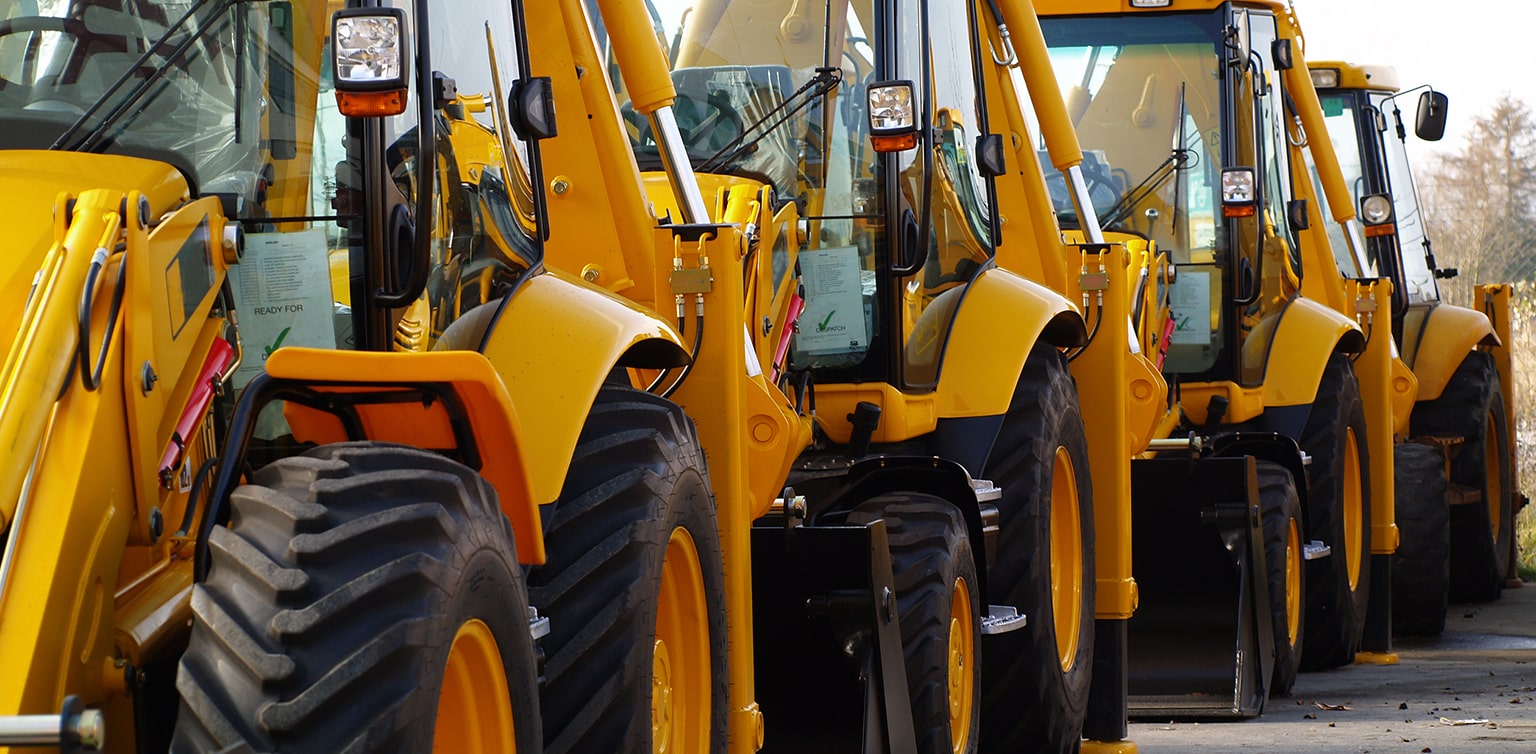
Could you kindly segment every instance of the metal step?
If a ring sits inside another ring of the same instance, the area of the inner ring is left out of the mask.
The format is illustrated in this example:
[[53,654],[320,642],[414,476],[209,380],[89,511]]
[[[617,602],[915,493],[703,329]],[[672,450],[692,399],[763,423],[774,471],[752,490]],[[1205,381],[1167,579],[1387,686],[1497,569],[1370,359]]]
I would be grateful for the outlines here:
[[1027,616],[1020,613],[1015,607],[1007,605],[988,605],[988,613],[981,621],[981,634],[986,635],[993,635],[1006,633],[1023,628],[1027,625]]
[[1304,545],[1304,560],[1309,561],[1318,560],[1331,556],[1331,547],[1319,540],[1312,540]]

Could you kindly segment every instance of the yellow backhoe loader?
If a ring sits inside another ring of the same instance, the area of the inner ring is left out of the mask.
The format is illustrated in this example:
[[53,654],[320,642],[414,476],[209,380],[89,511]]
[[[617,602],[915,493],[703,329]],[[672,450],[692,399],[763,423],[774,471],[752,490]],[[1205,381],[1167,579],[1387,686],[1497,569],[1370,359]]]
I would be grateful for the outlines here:
[[[802,679],[836,659],[781,641],[806,622],[805,605],[823,605],[808,576],[836,570],[817,566],[806,549],[787,562],[774,555],[860,504],[856,496],[827,490],[846,473],[859,478],[865,455],[893,468],[902,454],[955,459],[972,476],[1000,489],[1000,499],[982,504],[979,517],[998,533],[976,552],[985,603],[1020,609],[1029,625],[981,640],[980,747],[984,751],[1135,750],[1126,739],[1126,625],[1138,601],[1130,545],[1131,455],[1147,448],[1167,390],[1149,354],[1120,322],[1158,318],[1133,303],[1131,271],[1155,264],[1095,236],[1091,213],[1080,213],[1085,244],[1066,244],[1020,108],[1026,87],[1034,97],[1064,198],[1090,194],[1032,10],[1024,3],[897,4],[700,2],[657,6],[634,23],[668,46],[679,143],[649,114],[648,88],[615,76],[626,100],[617,115],[630,129],[657,213],[691,223],[726,222],[748,229],[741,271],[709,253],[713,285],[744,280],[744,322],[727,309],[726,339],[745,328],[749,354],[774,383],[814,417],[813,444],[800,447],[780,502],[753,532],[757,695],[768,718],[768,749],[797,750],[861,735],[846,728],[870,705],[850,683],[807,689]],[[1258,454],[1302,466],[1295,443],[1235,434],[1193,454],[1144,462],[1168,498],[1187,498],[1189,522],[1221,553],[1233,610],[1246,609],[1241,646],[1232,644],[1262,702],[1270,665],[1256,659],[1270,643],[1262,537],[1256,515]],[[599,246],[555,263],[652,306],[675,294],[696,261],[673,263],[670,287],[655,292],[665,261],[621,259]],[[1043,301],[1065,313],[1064,300],[1084,300],[1094,334],[1079,346],[1040,325]],[[675,393],[709,438],[715,404],[690,391],[695,375]],[[1094,503],[1060,482],[1068,470],[1080,478],[1091,464]],[[1066,347],[1082,408],[1060,384],[1065,358],[1044,346]],[[1062,442],[1058,426],[1076,413],[1086,442]],[[626,186],[568,187],[568,196],[602,197]],[[1055,466],[1048,495],[1027,464]],[[789,727],[775,725],[775,709],[802,710]],[[959,751],[970,745],[952,717],[948,729]],[[599,45],[636,29],[598,29]],[[944,494],[949,503],[969,512],[969,496]],[[698,193],[674,179],[690,167]],[[783,514],[803,496],[808,514]],[[764,426],[761,442],[785,434]]]
[[[1157,458],[1168,459],[1169,441],[1194,435],[1203,445],[1233,443],[1258,461],[1255,496],[1262,509],[1261,546],[1245,566],[1266,574],[1266,597],[1242,592],[1221,566],[1229,544],[1208,536],[1199,541],[1199,517],[1180,513],[1176,488],[1147,469],[1134,489],[1135,570],[1142,601],[1129,626],[1133,715],[1249,716],[1261,712],[1265,695],[1287,693],[1299,667],[1333,667],[1355,658],[1370,609],[1372,566],[1396,546],[1391,504],[1392,468],[1375,449],[1391,447],[1394,400],[1389,338],[1369,339],[1369,308],[1386,303],[1387,284],[1338,280],[1313,183],[1305,178],[1301,152],[1327,152],[1320,115],[1306,75],[1295,21],[1283,3],[1236,4],[1210,0],[1053,2],[1036,3],[1070,116],[1084,147],[1091,199],[1109,240],[1125,242],[1142,269],[1132,309],[1141,345],[1159,360],[1174,402],[1155,431]],[[1365,248],[1358,225],[1344,207],[1335,216],[1349,230],[1345,254]],[[1325,298],[1303,282],[1331,271],[1339,293]],[[1328,192],[1340,185],[1336,168],[1319,171]],[[1057,208],[1072,210],[1057,183]],[[1332,165],[1331,151],[1317,162]]]
[[[1447,601],[1485,601],[1497,598],[1516,563],[1514,516],[1525,501],[1520,492],[1512,431],[1514,411],[1510,351],[1509,285],[1496,283],[1476,286],[1477,310],[1442,303],[1437,281],[1457,274],[1436,265],[1407,155],[1407,134],[1399,99],[1420,87],[1403,91],[1392,67],[1317,60],[1308,64],[1353,202],[1365,225],[1368,259],[1375,273],[1392,280],[1391,318],[1396,348],[1416,379],[1417,390],[1408,426],[1397,429],[1411,441],[1396,445],[1396,513],[1402,541],[1392,560],[1391,630],[1400,634],[1438,634],[1444,629]],[[1443,136],[1448,99],[1431,88],[1419,94],[1413,134],[1432,142]]]
[[[539,140],[554,135],[554,89],[529,71],[530,48],[559,48],[588,34],[584,16],[552,3],[406,2],[351,10],[326,2],[81,0],[0,8],[0,188],[9,235],[1,285],[7,298],[0,428],[7,450],[0,480],[0,658],[0,748],[43,746],[69,751],[539,751],[561,720],[594,701],[586,690],[538,680],[573,671],[597,678],[609,707],[580,721],[609,750],[721,751],[725,739],[724,606],[719,534],[697,435],[677,405],[624,385],[625,369],[677,369],[690,363],[687,346],[667,321],[541,263],[546,249],[589,242],[585,230],[615,227],[616,213],[595,212],[558,232],[551,226]],[[530,603],[590,631],[587,650],[542,661],[536,644],[550,624]],[[580,574],[558,560],[572,552],[602,553],[600,569]],[[605,164],[562,167],[561,179],[579,185]]]

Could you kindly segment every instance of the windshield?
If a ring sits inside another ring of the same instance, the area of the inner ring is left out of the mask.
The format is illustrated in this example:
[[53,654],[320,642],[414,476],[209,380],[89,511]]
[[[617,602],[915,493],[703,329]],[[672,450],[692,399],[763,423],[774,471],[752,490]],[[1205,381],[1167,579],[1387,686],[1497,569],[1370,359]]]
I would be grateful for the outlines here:
[[[1175,263],[1207,263],[1215,261],[1218,241],[1215,207],[1221,160],[1221,22],[1216,14],[1138,15],[1133,16],[1041,19],[1051,59],[1084,152],[1083,168],[1092,200],[1105,229],[1136,233],[1155,240],[1173,251]],[[1048,176],[1057,212],[1069,223],[1076,220],[1063,179],[1057,174]]]
[[[673,109],[688,153],[697,172],[739,175],[769,182],[783,198],[797,198],[803,189],[826,188],[829,183],[849,185],[855,175],[850,146],[862,140],[864,126],[857,86],[875,69],[875,55],[861,19],[846,3],[797,2],[786,12],[753,12],[752,5],[715,0],[657,0],[651,5],[659,34],[667,47],[678,97]],[[642,164],[658,155],[649,124],[625,103],[624,107]],[[619,76],[612,76],[622,102],[627,99]],[[842,206],[838,213],[847,214],[852,207]],[[781,27],[798,30],[787,34]]]
[[[1360,139],[1363,117],[1371,117],[1355,109],[1356,100],[1353,94],[1335,93],[1319,94],[1327,130],[1339,163],[1342,179],[1349,188],[1352,201],[1357,208],[1362,198],[1370,192],[1363,165],[1363,145]],[[1311,150],[1305,150],[1306,161],[1314,183],[1319,189],[1316,193],[1324,215],[1331,248],[1340,271],[1347,277],[1358,278],[1364,275],[1352,253],[1343,227],[1333,219],[1332,211],[1327,202],[1326,192],[1321,190],[1321,184]],[[1374,133],[1375,129],[1366,123],[1367,133]]]
[[163,160],[183,171],[199,192],[223,191],[242,179],[254,180],[260,169],[264,104],[258,83],[266,64],[266,4],[138,0],[25,0],[0,4],[0,148],[56,148],[125,154]]
[[[1436,281],[1429,264],[1430,242],[1426,234],[1424,218],[1421,212],[1412,171],[1408,159],[1405,140],[1397,138],[1394,133],[1386,132],[1382,136],[1387,157],[1388,176],[1394,203],[1394,218],[1402,262],[1403,283],[1409,303],[1437,302],[1440,297]],[[1385,94],[1373,94],[1372,99],[1378,111],[1385,112]]]

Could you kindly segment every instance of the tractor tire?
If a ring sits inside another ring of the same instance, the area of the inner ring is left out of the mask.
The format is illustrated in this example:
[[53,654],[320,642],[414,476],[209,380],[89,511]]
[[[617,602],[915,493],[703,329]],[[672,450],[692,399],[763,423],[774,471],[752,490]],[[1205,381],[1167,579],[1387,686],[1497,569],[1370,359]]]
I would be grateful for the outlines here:
[[1371,516],[1370,459],[1363,403],[1352,364],[1346,355],[1334,354],[1326,366],[1301,438],[1301,447],[1312,459],[1309,469],[1307,523],[1309,540],[1320,540],[1332,547],[1329,557],[1307,562],[1306,638],[1301,670],[1331,669],[1352,663],[1361,641],[1368,607],[1371,556],[1370,549]]
[[1482,493],[1479,502],[1453,506],[1450,512],[1450,600],[1466,602],[1488,602],[1499,598],[1508,571],[1514,530],[1514,506],[1509,434],[1499,375],[1491,354],[1474,350],[1462,361],[1439,398],[1417,404],[1410,423],[1412,435],[1456,436],[1464,439],[1459,451],[1451,460],[1450,482]]
[[653,395],[626,387],[606,386],[600,391],[583,428],[559,500],[544,511],[547,562],[529,571],[530,596],[537,610],[551,617],[551,632],[541,641],[547,655],[542,701],[546,752],[583,754],[589,752],[648,754],[657,750],[719,754],[726,745],[727,684],[724,581],[719,535],[704,458],[693,424],[677,405]]
[[1050,345],[1039,344],[1028,358],[983,474],[1003,490],[995,558],[988,575],[992,603],[1015,606],[1028,619],[1025,628],[985,638],[983,653],[989,658],[982,669],[982,748],[990,752],[1077,752],[1080,746],[1093,666],[1095,581],[1093,507],[1085,431],[1076,388],[1063,356]]
[[1405,443],[1396,446],[1394,462],[1396,495],[1395,520],[1400,532],[1399,546],[1392,558],[1392,628],[1394,634],[1435,636],[1444,632],[1449,591],[1450,539],[1448,489],[1444,451],[1439,446]]
[[179,665],[177,688],[182,699],[170,750],[191,753],[235,749],[258,752],[490,752],[539,750],[537,662],[529,627],[526,594],[510,528],[491,487],[475,472],[440,455],[402,446],[360,442],[324,446],[269,464],[231,494],[231,523],[210,533],[210,577],[194,587],[192,637]]
[[979,676],[980,600],[976,566],[965,520],[958,509],[947,500],[923,494],[889,494],[861,503],[849,517],[850,524],[885,519],[894,575],[899,622],[919,754],[963,754],[976,751],[980,735]]
[[1262,526],[1275,650],[1275,661],[1269,692],[1272,698],[1289,696],[1299,669],[1304,646],[1305,606],[1305,565],[1303,548],[1305,527],[1294,478],[1288,468],[1271,462],[1257,461]]

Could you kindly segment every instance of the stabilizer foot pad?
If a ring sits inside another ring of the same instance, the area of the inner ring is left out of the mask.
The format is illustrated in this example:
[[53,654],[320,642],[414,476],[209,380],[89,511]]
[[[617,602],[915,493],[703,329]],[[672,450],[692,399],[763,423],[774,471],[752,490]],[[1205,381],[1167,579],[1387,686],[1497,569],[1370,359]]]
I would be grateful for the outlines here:
[[1354,663],[1364,665],[1394,665],[1398,664],[1400,659],[1398,654],[1394,652],[1376,652],[1360,651],[1356,653]]

